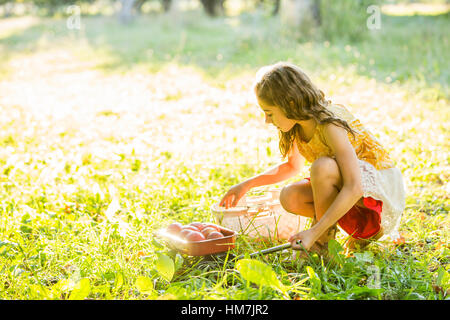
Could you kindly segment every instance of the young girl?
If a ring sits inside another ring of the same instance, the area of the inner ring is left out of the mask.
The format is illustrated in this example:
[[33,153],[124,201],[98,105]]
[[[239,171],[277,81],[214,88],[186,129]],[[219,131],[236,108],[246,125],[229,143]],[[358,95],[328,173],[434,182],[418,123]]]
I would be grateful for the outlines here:
[[259,105],[265,113],[265,121],[278,127],[280,139],[279,145],[283,158],[289,157],[287,161],[266,172],[251,178],[231,188],[220,201],[219,206],[232,207],[252,188],[281,182],[297,174],[303,167],[306,158],[311,164],[309,177],[286,186],[280,192],[280,202],[285,210],[291,213],[313,218],[313,226],[309,229],[292,235],[289,240],[293,249],[305,249],[323,253],[329,240],[335,237],[337,223],[350,237],[347,246],[351,248],[357,243],[362,246],[371,239],[377,239],[384,235],[395,237],[402,212],[405,206],[405,191],[401,172],[394,164],[387,153],[371,133],[342,105],[334,104],[324,98],[324,93],[315,86],[301,69],[292,64],[280,62],[274,65],[263,67],[257,74],[254,89]]

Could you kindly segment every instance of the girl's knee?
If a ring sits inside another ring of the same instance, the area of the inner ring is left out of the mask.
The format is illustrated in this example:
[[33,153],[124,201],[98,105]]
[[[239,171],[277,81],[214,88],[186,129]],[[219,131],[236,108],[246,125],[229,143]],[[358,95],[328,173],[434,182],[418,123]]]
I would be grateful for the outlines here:
[[305,204],[313,201],[312,195],[312,191],[309,185],[309,182],[302,181],[285,186],[281,189],[279,198],[281,206],[288,212],[296,214],[301,211],[305,211]]
[[289,211],[288,209],[292,208],[291,207],[292,198],[294,197],[294,192],[293,188],[294,188],[292,184],[284,186],[282,189],[281,188],[279,199],[280,203],[285,210]]
[[322,180],[326,179],[333,179],[340,182],[341,178],[339,167],[335,159],[328,157],[324,156],[319,158],[312,163],[310,171],[311,179],[324,181]]

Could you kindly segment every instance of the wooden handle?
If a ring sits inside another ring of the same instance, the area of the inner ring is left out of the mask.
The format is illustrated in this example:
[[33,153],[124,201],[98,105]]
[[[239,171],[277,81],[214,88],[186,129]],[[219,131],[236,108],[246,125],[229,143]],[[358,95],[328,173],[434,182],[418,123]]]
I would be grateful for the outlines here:
[[[253,257],[266,254],[271,253],[282,250],[287,249],[291,247],[291,243],[286,243],[281,245],[280,245],[262,250],[252,253],[249,256],[250,258]],[[236,258],[236,259],[240,259],[245,258],[245,255],[241,255]]]

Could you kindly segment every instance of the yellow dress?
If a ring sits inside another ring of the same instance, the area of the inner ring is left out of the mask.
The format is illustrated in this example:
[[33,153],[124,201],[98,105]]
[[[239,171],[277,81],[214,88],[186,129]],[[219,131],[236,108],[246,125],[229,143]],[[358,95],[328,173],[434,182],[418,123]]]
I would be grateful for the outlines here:
[[[383,202],[381,221],[385,236],[389,236],[393,239],[398,238],[398,228],[403,210],[405,206],[405,188],[401,171],[397,168],[387,152],[377,140],[343,105],[335,104],[331,104],[326,108],[333,113],[335,117],[346,121],[349,126],[355,131],[355,138],[349,131],[348,136],[357,156],[360,168],[364,197],[370,197]],[[326,143],[323,132],[325,126],[318,124],[313,136],[308,143],[299,141],[297,144],[300,154],[302,154],[308,162],[312,163],[319,158],[323,156],[334,157],[332,150]]]

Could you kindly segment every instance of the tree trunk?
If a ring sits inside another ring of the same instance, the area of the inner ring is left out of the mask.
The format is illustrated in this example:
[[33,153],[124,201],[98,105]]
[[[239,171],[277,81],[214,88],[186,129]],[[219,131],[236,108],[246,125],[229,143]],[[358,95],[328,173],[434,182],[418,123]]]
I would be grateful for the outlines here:
[[201,0],[201,2],[204,8],[206,13],[211,16],[216,16],[224,13],[224,1],[226,0]]
[[[134,4],[134,7],[137,12],[141,13],[142,11],[142,7],[145,2],[147,2],[147,0],[136,0]],[[162,4],[163,10],[164,12],[168,12],[170,10],[171,4],[171,0],[160,0],[161,4]]]
[[162,4],[163,6],[164,12],[168,12],[170,10],[171,6],[171,4],[172,0],[162,0]]
[[277,15],[279,12],[280,4],[280,0],[275,0],[275,3],[272,13],[273,16]]
[[[273,17],[274,16],[277,15],[279,11],[280,5],[280,0],[275,0],[271,0],[271,2],[273,1],[273,8],[271,13]],[[265,1],[266,0],[259,0],[258,5],[259,6],[263,6]]]
[[280,6],[280,14],[282,23],[290,27],[299,28],[305,31],[309,30],[315,25],[320,25],[320,0],[282,0]]
[[8,2],[4,4],[4,17],[6,18],[11,16],[14,8],[14,3],[12,2]]
[[315,0],[313,3],[312,9],[313,17],[317,25],[320,26],[321,24],[321,15],[320,10],[321,0]]
[[119,20],[123,23],[130,23],[133,17],[133,13],[132,11],[135,0],[120,0],[121,4],[121,10],[119,14]]
[[134,2],[134,6],[135,10],[139,13],[142,13],[142,8],[143,4],[147,1],[145,0],[137,0]]
[[184,19],[183,18],[183,13],[181,10],[181,4],[182,0],[170,0],[170,5],[165,12],[165,14],[167,18],[165,22],[171,25],[175,25],[182,24]]
[[164,2],[165,3],[169,2],[169,4],[166,11],[165,9],[165,13],[166,12],[174,16],[174,17],[178,15],[180,10],[181,2],[183,0],[172,0],[166,1],[168,0],[163,0],[163,7],[166,9]]

